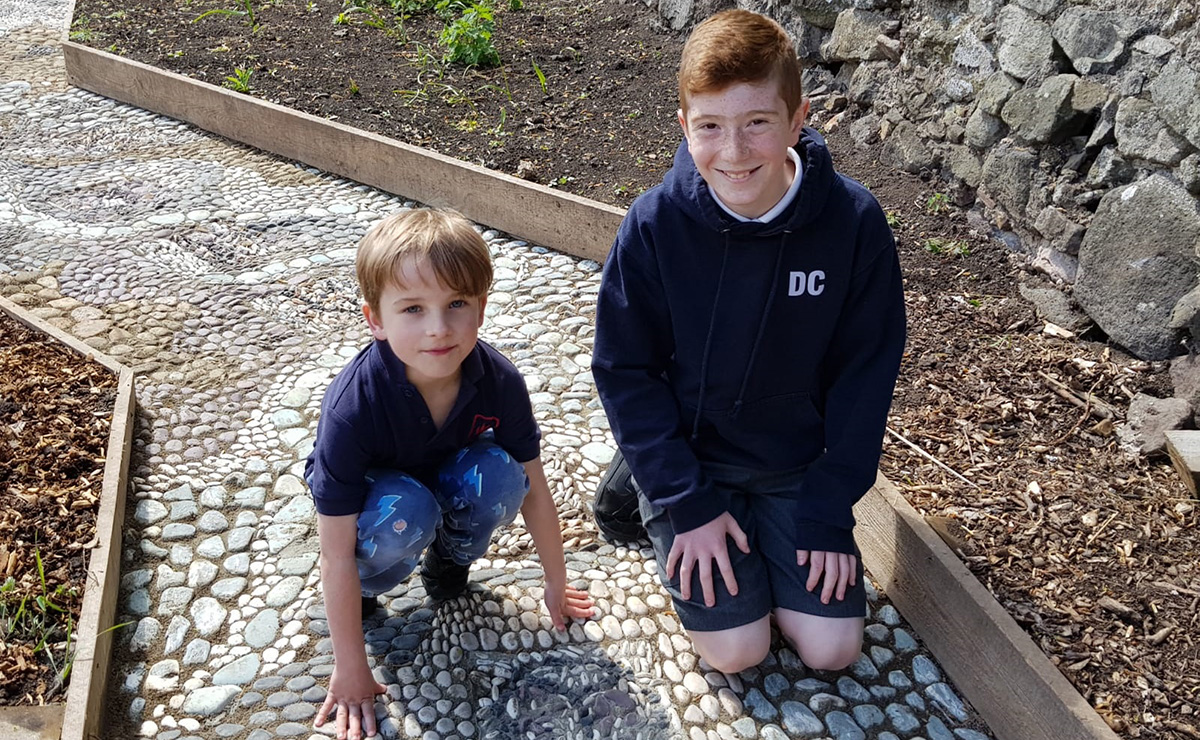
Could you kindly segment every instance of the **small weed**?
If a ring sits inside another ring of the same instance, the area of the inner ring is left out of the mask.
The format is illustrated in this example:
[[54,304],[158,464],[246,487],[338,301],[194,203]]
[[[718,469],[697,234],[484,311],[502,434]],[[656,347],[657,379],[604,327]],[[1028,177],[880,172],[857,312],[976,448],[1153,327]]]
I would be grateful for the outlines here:
[[561,187],[575,181],[575,177],[563,175],[551,181],[548,186],[552,188],[557,187]]
[[76,18],[72,24],[69,34],[69,39],[73,41],[85,42],[90,42],[96,37],[96,33],[89,27],[90,19],[87,15],[82,15]]
[[126,19],[127,15],[126,11],[122,10],[118,10],[105,17],[113,20],[121,20]]
[[894,211],[886,211],[886,218],[889,228],[896,229],[903,225],[903,220],[900,214]]
[[181,58],[184,54],[183,50],[176,50],[166,53],[167,58]]
[[236,8],[233,9],[221,8],[209,10],[194,18],[192,22],[195,23],[213,15],[236,16],[243,18],[252,31],[258,31],[258,25],[255,18],[252,0],[237,0],[237,4],[241,6],[240,10]]
[[643,112],[639,109],[634,110],[629,112],[624,115],[626,120],[635,120],[641,116]]
[[499,55],[491,39],[495,26],[493,10],[488,4],[476,3],[463,12],[462,16],[445,26],[439,37],[439,42],[447,49],[444,61],[470,66],[498,66],[500,62]]
[[[502,138],[508,134],[503,130],[507,117],[506,109],[503,106],[500,110],[500,117],[498,123],[494,126],[487,130],[493,136]],[[502,142],[495,142],[495,144],[502,144]]]
[[937,192],[930,196],[925,205],[925,209],[927,213],[934,215],[948,211],[950,207],[950,199],[945,193]]
[[305,7],[305,11],[310,14],[316,12],[317,8],[315,2],[312,0],[308,0]]
[[250,93],[250,80],[253,70],[247,68],[237,67],[232,75],[227,76],[222,84],[225,87],[240,93]]
[[537,63],[536,59],[531,59],[533,70],[538,80],[543,95],[547,94],[547,82],[544,74]]
[[454,126],[457,130],[468,133],[477,130],[479,126],[479,122],[477,118],[473,117],[467,117],[458,121]]
[[60,690],[70,673],[73,663],[72,640],[75,626],[69,610],[61,605],[76,597],[76,592],[62,583],[51,592],[47,586],[44,565],[38,549],[34,553],[40,588],[35,595],[17,594],[17,582],[11,575],[0,586],[0,641],[32,644],[34,653],[44,652],[47,662],[57,676],[57,683],[47,692],[48,697]]
[[964,240],[954,240],[937,237],[933,237],[925,240],[922,246],[928,253],[936,255],[946,255],[960,258],[965,257],[970,253],[969,243]]
[[523,0],[508,0],[508,9],[511,11],[521,11],[524,7]]
[[360,94],[360,87],[353,78],[349,78],[349,83],[347,89],[349,96],[356,96]]

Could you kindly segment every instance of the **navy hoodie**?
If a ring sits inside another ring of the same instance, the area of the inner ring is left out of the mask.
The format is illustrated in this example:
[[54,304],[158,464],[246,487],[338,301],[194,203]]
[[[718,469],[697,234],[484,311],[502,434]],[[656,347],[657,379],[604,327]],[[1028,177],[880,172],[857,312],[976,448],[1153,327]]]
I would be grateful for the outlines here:
[[665,508],[677,533],[703,526],[728,509],[728,500],[703,473],[702,461],[770,471],[808,468],[795,495],[804,504],[795,528],[797,549],[854,553],[852,505],[874,484],[886,421],[905,341],[905,318],[901,275],[893,237],[878,202],[862,185],[836,172],[822,137],[806,127],[796,148],[804,167],[801,186],[789,208],[768,224],[735,221],[715,202],[683,142],[663,183],[639,197],[624,219],[605,267],[598,301],[593,366],[595,380],[616,440],[647,499]]

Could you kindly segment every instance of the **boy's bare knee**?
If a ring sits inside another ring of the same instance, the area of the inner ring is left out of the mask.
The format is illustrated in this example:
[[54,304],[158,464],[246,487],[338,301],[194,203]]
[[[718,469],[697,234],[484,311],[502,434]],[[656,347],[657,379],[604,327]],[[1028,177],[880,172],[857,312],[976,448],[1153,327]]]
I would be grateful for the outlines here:
[[800,650],[800,659],[808,667],[815,670],[840,671],[850,666],[857,660],[861,653],[861,643],[853,645],[844,645],[806,646]]
[[697,651],[702,659],[715,670],[729,674],[736,673],[758,665],[764,661],[769,650],[769,643],[760,646],[756,645],[734,644],[726,645],[715,648],[711,646],[703,648],[697,647]]

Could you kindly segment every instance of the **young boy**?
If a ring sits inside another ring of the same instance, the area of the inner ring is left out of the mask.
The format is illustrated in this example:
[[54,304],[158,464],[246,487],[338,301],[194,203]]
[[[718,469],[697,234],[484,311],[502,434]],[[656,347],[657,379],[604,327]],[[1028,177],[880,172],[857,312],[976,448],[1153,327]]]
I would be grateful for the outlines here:
[[[860,655],[866,599],[853,534],[852,506],[873,484],[905,335],[902,283],[895,246],[884,213],[865,187],[835,172],[822,137],[804,125],[809,103],[802,96],[800,71],[790,39],[777,23],[745,10],[717,13],[697,26],[684,47],[679,74],[680,122],[685,138],[663,183],[642,195],[627,213],[605,267],[598,302],[593,371],[601,398],[639,493],[640,514],[655,550],[664,585],[699,654],[716,669],[732,673],[760,663],[769,649],[771,615],[808,667],[841,670]],[[637,522],[613,520],[623,509],[611,490],[598,493],[597,522],[609,532]]]
[[539,457],[539,434],[523,379],[516,368],[496,350],[477,339],[493,274],[488,248],[469,222],[452,212],[423,209],[394,214],[377,224],[360,242],[356,260],[357,278],[365,301],[362,310],[375,341],[359,353],[335,378],[324,396],[316,443],[305,469],[318,514],[322,584],[335,661],[328,694],[314,724],[320,728],[336,710],[337,738],[353,740],[375,734],[374,695],[386,691],[373,677],[366,660],[362,622],[377,606],[376,597],[407,579],[424,551],[421,577],[428,595],[436,600],[455,598],[467,588],[469,564],[484,554],[495,528],[512,522],[519,507],[545,569],[545,602],[555,627],[565,629],[564,618],[582,618],[592,614],[587,594],[567,586],[559,520]]

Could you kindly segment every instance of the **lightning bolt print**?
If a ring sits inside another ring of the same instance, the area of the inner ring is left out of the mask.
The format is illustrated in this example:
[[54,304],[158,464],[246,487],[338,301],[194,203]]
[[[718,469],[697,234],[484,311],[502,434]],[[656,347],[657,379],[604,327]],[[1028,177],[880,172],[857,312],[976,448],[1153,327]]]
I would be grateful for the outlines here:
[[384,523],[391,515],[395,513],[397,503],[401,500],[401,496],[393,495],[380,497],[379,506],[379,514],[377,519],[372,525],[372,527],[377,527]]
[[482,496],[483,477],[479,471],[478,465],[475,465],[465,472],[463,476],[464,488],[468,491],[474,490],[475,497],[478,498]]

